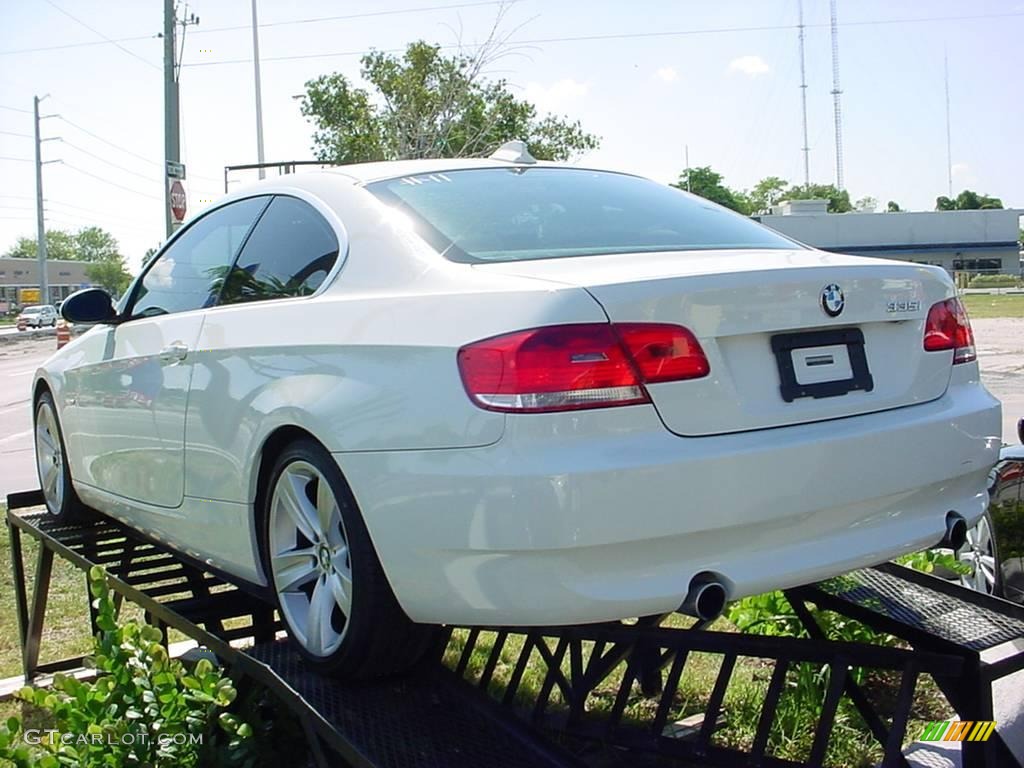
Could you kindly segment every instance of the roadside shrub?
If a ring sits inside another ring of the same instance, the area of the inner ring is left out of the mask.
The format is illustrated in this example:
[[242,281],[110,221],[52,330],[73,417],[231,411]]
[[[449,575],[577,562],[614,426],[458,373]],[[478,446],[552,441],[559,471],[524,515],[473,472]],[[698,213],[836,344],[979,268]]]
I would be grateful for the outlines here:
[[968,283],[968,288],[988,288],[1011,287],[1017,287],[1021,285],[1021,279],[1017,276],[1006,274],[981,274],[973,276]]
[[0,727],[0,756],[18,766],[102,768],[117,766],[145,766],[153,768],[187,768],[200,765],[256,767],[258,757],[253,738],[253,726],[228,710],[238,695],[233,683],[207,659],[202,659],[190,670],[179,660],[171,659],[161,643],[161,632],[153,626],[131,620],[118,625],[116,608],[103,570],[95,567],[89,572],[89,585],[100,631],[95,636],[93,657],[89,660],[99,673],[94,682],[84,682],[70,676],[56,675],[51,689],[23,688],[17,697],[49,714],[53,720],[52,731],[42,731],[27,744],[21,721],[14,716]]

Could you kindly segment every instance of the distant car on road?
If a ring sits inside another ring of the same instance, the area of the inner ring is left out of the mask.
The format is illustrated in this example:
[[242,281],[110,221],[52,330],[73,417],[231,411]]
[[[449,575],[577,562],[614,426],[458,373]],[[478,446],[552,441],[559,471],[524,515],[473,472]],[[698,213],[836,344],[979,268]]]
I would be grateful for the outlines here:
[[270,180],[234,193],[180,229],[152,259],[117,306],[98,288],[72,294],[61,308],[65,320],[96,325],[45,361],[34,379],[32,392],[38,472],[49,513],[67,520],[86,506],[123,521],[212,568],[268,588],[293,639],[313,666],[362,677],[403,668],[423,653],[435,624],[527,626],[600,622],[681,610],[708,619],[728,600],[827,578],[948,540],[954,549],[986,509],[988,476],[1000,453],[1001,405],[981,386],[971,327],[948,274],[939,267],[826,253],[804,246],[697,196],[633,175],[536,162],[514,143],[488,159],[422,160],[367,164]]
[[18,319],[19,328],[23,325],[27,328],[55,327],[59,318],[57,310],[53,305],[31,305],[23,308]]

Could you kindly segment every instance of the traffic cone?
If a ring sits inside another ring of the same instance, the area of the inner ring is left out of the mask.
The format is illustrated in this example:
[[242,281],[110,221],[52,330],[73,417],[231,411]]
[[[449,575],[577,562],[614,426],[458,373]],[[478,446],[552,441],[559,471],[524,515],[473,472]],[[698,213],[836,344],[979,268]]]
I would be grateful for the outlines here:
[[56,325],[57,349],[59,350],[69,342],[71,338],[70,328],[65,320],[61,320]]
[[27,327],[27,324],[24,318],[19,316],[17,320],[17,331],[25,331]]

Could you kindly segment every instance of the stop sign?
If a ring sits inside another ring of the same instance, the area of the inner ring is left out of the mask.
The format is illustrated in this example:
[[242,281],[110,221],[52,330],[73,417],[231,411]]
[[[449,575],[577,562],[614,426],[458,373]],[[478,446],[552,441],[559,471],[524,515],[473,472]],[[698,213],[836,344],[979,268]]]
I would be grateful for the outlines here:
[[170,204],[171,212],[176,223],[182,222],[186,214],[186,196],[184,188],[182,184],[179,180],[174,180],[171,185],[170,190]]

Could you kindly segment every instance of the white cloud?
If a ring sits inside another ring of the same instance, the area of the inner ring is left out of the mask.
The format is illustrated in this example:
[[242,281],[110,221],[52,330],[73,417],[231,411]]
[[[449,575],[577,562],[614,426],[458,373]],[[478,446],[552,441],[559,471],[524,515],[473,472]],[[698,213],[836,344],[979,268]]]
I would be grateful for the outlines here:
[[588,92],[590,87],[589,83],[582,83],[570,78],[565,78],[546,85],[534,82],[528,83],[524,89],[524,97],[536,106],[538,113],[542,115],[549,112],[558,114],[562,114],[571,111],[572,106],[580,101]]
[[677,70],[671,66],[660,68],[655,72],[655,76],[664,82],[668,83],[675,82],[679,76]]
[[759,56],[755,55],[745,55],[731,61],[728,67],[729,72],[738,72],[753,77],[769,73],[772,69],[765,60]]

